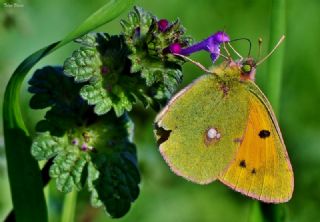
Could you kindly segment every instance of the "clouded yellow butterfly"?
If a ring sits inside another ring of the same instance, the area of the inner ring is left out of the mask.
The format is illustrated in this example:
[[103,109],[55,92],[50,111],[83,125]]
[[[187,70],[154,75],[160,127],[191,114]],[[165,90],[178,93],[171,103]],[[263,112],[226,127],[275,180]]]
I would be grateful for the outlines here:
[[278,124],[271,106],[266,97],[253,81],[256,65],[254,59],[248,58],[236,62],[228,60],[213,70],[212,74],[205,74],[175,95],[158,115],[155,121],[155,133],[159,146],[161,154],[173,172],[193,182],[201,184],[207,184],[217,179],[233,189],[246,195],[264,202],[275,203],[287,202],[291,197],[293,190],[293,172]]

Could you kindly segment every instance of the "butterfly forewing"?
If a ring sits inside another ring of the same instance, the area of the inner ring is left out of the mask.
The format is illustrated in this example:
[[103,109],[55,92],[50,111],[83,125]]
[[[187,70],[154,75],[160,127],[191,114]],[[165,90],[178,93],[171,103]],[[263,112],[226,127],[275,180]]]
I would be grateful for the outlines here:
[[162,155],[168,164],[175,173],[187,179],[200,184],[208,183],[216,179],[217,177],[229,164],[233,160],[237,150],[240,145],[239,141],[242,137],[245,129],[247,125],[246,121],[248,117],[248,97],[242,96],[247,92],[244,86],[237,81],[227,83],[219,80],[219,78],[213,75],[204,75],[181,91],[174,97],[157,117],[155,131]]

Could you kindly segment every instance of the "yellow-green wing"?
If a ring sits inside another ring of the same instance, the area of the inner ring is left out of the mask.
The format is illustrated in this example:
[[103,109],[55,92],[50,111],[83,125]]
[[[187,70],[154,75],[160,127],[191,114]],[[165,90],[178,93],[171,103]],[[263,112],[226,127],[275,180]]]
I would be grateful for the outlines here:
[[215,76],[211,74],[204,75],[182,90],[175,96],[171,100],[156,118],[155,123],[155,132],[160,148],[161,153],[173,172],[183,177],[196,183],[204,184],[215,180],[221,171],[223,171],[234,158],[236,151],[239,146],[239,142],[243,135],[246,125],[246,121],[248,117],[248,97],[243,96],[247,89],[240,83],[236,81],[228,82],[221,81]]

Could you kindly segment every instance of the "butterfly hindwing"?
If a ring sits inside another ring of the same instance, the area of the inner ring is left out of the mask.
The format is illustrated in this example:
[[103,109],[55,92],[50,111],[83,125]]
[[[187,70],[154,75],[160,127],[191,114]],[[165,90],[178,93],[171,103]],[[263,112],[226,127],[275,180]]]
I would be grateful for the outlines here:
[[222,173],[219,177],[220,180],[232,188],[244,194],[265,202],[275,203],[288,201],[291,198],[293,190],[293,172],[277,121],[275,117],[270,104],[264,95],[254,83],[250,83],[247,93],[249,100],[249,113],[246,128],[242,140],[238,142],[241,144],[236,154],[235,158],[225,172]]
[[[162,155],[168,164],[175,173],[197,183],[203,184],[208,183],[216,179],[220,172],[234,159],[235,153],[240,145],[238,141],[242,136],[246,126],[246,121],[248,113],[248,102],[247,97],[240,96],[246,93],[245,87],[238,82],[233,82],[228,85],[221,83],[217,77],[213,75],[204,75],[191,84],[174,96],[168,104],[156,118],[155,131]],[[214,139],[208,138],[208,130],[213,129],[213,133]]]

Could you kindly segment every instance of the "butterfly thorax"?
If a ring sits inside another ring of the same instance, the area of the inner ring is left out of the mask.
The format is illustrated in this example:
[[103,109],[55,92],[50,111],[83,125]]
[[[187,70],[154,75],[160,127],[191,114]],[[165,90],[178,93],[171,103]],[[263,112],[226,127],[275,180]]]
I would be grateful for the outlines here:
[[213,68],[213,73],[220,77],[222,81],[226,82],[235,81],[241,81],[241,82],[250,80],[254,82],[256,68],[256,64],[254,60],[251,58],[247,58],[242,60],[234,61],[226,61],[221,64],[218,66]]

